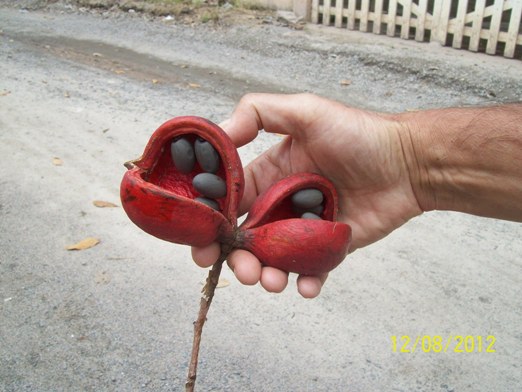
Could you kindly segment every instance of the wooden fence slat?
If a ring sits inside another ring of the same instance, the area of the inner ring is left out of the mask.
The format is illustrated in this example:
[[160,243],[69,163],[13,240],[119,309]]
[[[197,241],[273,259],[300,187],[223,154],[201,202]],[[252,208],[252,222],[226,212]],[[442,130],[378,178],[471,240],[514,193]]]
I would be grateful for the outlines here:
[[330,16],[331,4],[331,0],[323,0],[324,2],[323,9],[323,13],[322,24],[326,26],[328,26],[330,23]]
[[451,6],[451,0],[442,0],[441,10],[438,23],[439,25],[437,33],[437,40],[443,45],[445,45],[447,34],[448,32],[449,18]]
[[368,22],[369,4],[369,0],[362,0],[361,5],[361,9],[360,26],[359,30],[363,32],[367,32],[368,28]]
[[373,29],[373,33],[378,34],[380,34],[381,29],[382,17],[383,0],[376,0],[375,3],[374,22]]
[[454,29],[452,47],[457,48],[461,48],[465,24],[465,20],[467,11],[468,0],[459,0],[458,3],[457,15],[454,21]]
[[395,34],[396,19],[397,5],[397,0],[390,0],[389,2],[389,6],[387,22],[387,35],[390,36],[394,36]]
[[508,30],[508,36],[506,40],[506,44],[503,56],[513,58],[515,53],[516,45],[517,38],[520,26],[522,15],[522,1],[516,1],[512,3],[511,18]]
[[335,14],[335,27],[342,27],[343,11],[343,5],[344,1],[342,0],[334,0],[336,1]]
[[410,22],[411,16],[411,8],[412,0],[403,0],[399,2],[401,2],[403,7],[402,18],[402,23],[400,37],[403,39],[408,39],[409,37]]
[[489,36],[486,49],[486,54],[495,54],[498,40],[498,34],[499,34],[502,15],[503,5],[503,0],[496,0],[492,6],[492,16],[491,23],[489,29]]
[[312,10],[311,15],[312,23],[317,24],[318,24],[319,9],[319,0],[312,0]]
[[354,30],[355,26],[355,14],[356,0],[349,0],[348,7],[348,19],[347,28],[351,30]]
[[419,0],[418,10],[417,17],[416,31],[415,36],[415,40],[418,41],[422,42],[424,39],[425,28],[427,9],[427,0]]
[[476,0],[475,10],[473,16],[472,28],[470,36],[470,40],[469,51],[478,51],[479,44],[480,38],[480,34],[482,27],[482,22],[484,13],[485,5],[485,0]]

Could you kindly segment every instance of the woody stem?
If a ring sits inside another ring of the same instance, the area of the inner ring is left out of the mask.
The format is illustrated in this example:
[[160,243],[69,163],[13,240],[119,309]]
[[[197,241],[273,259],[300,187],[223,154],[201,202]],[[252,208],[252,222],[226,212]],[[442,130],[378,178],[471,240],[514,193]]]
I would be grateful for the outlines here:
[[185,386],[185,392],[193,392],[194,390],[197,373],[198,358],[201,339],[203,328],[214,294],[216,287],[218,283],[223,264],[231,250],[230,246],[222,245],[220,257],[209,272],[204,286],[202,290],[202,295],[200,301],[200,306],[198,315],[196,320],[194,323],[194,334],[192,350],[188,374]]

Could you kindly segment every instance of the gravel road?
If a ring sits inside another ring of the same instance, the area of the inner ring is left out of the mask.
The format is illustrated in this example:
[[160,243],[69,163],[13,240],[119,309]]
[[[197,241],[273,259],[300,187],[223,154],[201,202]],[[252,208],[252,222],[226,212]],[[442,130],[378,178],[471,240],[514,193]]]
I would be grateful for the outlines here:
[[[125,170],[122,163],[139,156],[151,133],[166,120],[179,115],[199,115],[218,122],[226,118],[242,95],[251,91],[317,93],[357,107],[390,112],[522,100],[522,62],[383,37],[314,26],[295,31],[266,18],[247,17],[229,26],[206,24],[187,25],[165,19],[111,10],[79,9],[60,1],[40,9],[22,8],[18,2],[0,0],[0,224],[0,391],[176,391],[183,390],[200,292],[206,273],[191,262],[189,248],[160,241],[138,230],[120,208],[97,208],[94,199],[119,204],[119,183]],[[444,212],[432,212],[416,218],[380,242],[351,254],[329,279],[319,299],[304,300],[296,293],[293,275],[287,292],[277,295],[239,284],[226,267],[222,275],[230,284],[218,290],[204,331],[197,386],[200,391],[520,391],[522,380],[522,224]],[[440,335],[444,342],[457,335],[469,336],[467,351],[452,341],[447,352],[423,352],[420,343],[414,353],[393,352],[392,337],[410,336],[409,350],[417,337]],[[239,150],[244,165],[281,138],[262,133],[257,141]],[[66,251],[65,247],[87,237],[100,238],[98,246],[80,251]],[[482,336],[482,352],[478,352],[478,336]]]

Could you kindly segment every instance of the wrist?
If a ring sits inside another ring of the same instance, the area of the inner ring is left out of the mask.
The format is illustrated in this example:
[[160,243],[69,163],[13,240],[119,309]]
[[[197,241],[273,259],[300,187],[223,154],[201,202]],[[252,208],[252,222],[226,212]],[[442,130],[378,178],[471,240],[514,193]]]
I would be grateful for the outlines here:
[[[423,124],[428,121],[418,117],[418,113],[414,112],[406,112],[394,115],[392,115],[397,124],[397,129],[403,152],[405,165],[408,171],[413,192],[422,211],[425,212],[437,209],[436,185],[433,179],[438,177],[434,172],[435,168],[432,163],[436,158],[431,156],[435,150],[431,151],[429,146],[436,142],[435,132],[428,132]],[[425,112],[424,113],[431,117],[431,113]]]
[[499,107],[443,109],[405,113],[394,116],[399,125],[399,132],[412,186],[422,211],[439,210],[450,210],[506,219],[515,220],[522,220],[522,162],[520,158],[520,148],[522,141],[522,105],[507,105]]

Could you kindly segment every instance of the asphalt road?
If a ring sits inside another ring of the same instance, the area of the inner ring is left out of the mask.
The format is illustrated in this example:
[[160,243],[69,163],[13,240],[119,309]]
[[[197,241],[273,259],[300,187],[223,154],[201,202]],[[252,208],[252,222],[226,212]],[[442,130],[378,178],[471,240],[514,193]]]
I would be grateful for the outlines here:
[[[182,26],[132,15],[81,12],[61,7],[47,12],[30,12],[13,8],[0,8],[0,319],[0,391],[175,391],[183,389],[192,339],[192,329],[206,272],[192,264],[189,248],[163,242],[141,232],[128,220],[121,207],[99,208],[92,204],[95,199],[119,204],[119,183],[125,170],[122,163],[140,155],[152,131],[173,116],[194,114],[219,122],[229,115],[240,96],[249,91],[311,91],[363,108],[391,111],[522,99],[522,70],[520,62],[383,38],[371,41],[372,35],[339,33],[313,27],[300,32],[264,23],[215,29],[208,26]],[[351,254],[331,275],[319,298],[305,301],[296,293],[293,275],[288,289],[279,295],[240,285],[226,267],[222,275],[230,284],[218,290],[203,335],[197,390],[208,391],[516,391],[522,388],[522,224],[446,212],[432,212],[416,218],[380,242]],[[280,138],[263,133],[257,141],[239,150],[244,164]],[[65,247],[87,237],[100,238],[98,246],[80,251],[66,251]],[[440,335],[443,347],[432,345]]]

